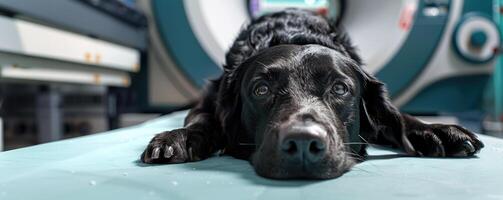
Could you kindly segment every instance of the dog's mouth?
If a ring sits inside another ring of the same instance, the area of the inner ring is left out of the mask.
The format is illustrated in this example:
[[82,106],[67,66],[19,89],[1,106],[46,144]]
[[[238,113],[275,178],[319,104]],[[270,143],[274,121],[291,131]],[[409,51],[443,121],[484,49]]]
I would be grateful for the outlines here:
[[340,176],[347,171],[355,164],[354,160],[350,154],[346,152],[344,144],[333,132],[329,134],[326,128],[318,123],[308,122],[303,122],[299,123],[293,123],[279,128],[275,134],[268,134],[272,137],[263,140],[254,153],[251,161],[257,174],[265,177],[277,179],[324,179],[335,178]]
[[257,174],[264,177],[275,179],[330,179],[339,177],[349,170],[356,163],[352,157],[342,152],[332,156],[328,156],[321,160],[316,162],[311,162],[303,160],[301,161],[294,161],[273,155],[263,154],[256,152],[252,157],[252,163]]

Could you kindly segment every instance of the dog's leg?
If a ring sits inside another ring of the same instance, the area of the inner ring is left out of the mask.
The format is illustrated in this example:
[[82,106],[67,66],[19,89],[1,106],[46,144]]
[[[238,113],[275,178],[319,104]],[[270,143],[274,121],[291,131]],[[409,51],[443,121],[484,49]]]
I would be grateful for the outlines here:
[[369,130],[364,136],[373,143],[391,145],[405,150],[409,155],[443,157],[466,156],[471,156],[478,152],[484,146],[482,142],[477,139],[476,135],[462,127],[457,125],[435,124],[426,124],[409,115],[400,113],[392,104],[389,99],[387,91],[384,84],[371,75],[360,69],[357,69],[362,75],[364,82],[364,89],[362,95],[363,100],[361,104],[365,104],[366,114],[362,120],[366,120],[361,124],[367,126],[362,130]]
[[196,161],[207,158],[224,146],[225,139],[223,138],[220,124],[214,116],[215,104],[216,84],[211,84],[206,92],[204,97],[198,103],[189,113],[185,120],[185,126],[182,128],[164,132],[156,135],[150,142],[141,156],[141,160],[145,163],[178,163]]
[[478,139],[474,133],[458,125],[438,124],[426,124],[411,116],[397,111],[386,98],[382,98],[384,102],[374,98],[371,102],[378,106],[367,105],[369,111],[373,119],[369,119],[374,129],[375,133],[367,139],[376,144],[390,145],[405,150],[408,154],[417,156],[440,157],[455,157],[472,156],[484,147],[483,143]]
[[458,157],[471,156],[478,152],[484,146],[474,133],[458,125],[436,124],[426,124],[409,115],[403,114],[402,117],[405,127],[405,135],[410,143],[414,151],[413,154],[420,156],[445,157]]

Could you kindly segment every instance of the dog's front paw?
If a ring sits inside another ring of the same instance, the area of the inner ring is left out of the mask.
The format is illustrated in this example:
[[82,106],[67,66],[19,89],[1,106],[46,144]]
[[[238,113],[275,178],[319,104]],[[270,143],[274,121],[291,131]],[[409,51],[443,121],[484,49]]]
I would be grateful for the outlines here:
[[189,133],[191,130],[184,128],[183,128],[165,132],[156,135],[150,142],[147,147],[142,154],[141,157],[142,162],[147,163],[180,163],[192,161],[200,160],[199,156],[195,154],[198,146],[198,141],[193,138],[194,137],[189,138]]
[[431,157],[462,157],[471,156],[478,152],[482,148],[484,147],[483,143],[479,140],[475,134],[458,125],[432,124],[423,129],[413,130],[408,133],[408,138],[415,150],[417,155]]

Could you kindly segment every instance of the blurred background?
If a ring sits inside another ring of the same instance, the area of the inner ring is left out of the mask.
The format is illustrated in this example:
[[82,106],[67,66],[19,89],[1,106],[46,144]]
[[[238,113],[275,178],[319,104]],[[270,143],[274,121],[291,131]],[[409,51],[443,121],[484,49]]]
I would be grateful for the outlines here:
[[261,15],[291,7],[313,10],[334,20],[338,26],[346,30],[358,48],[370,72],[386,83],[393,101],[402,111],[420,116],[426,120],[461,124],[476,132],[503,137],[503,67],[499,55],[501,51],[501,1],[495,0],[118,0],[0,0],[0,150],[8,150],[68,138],[92,134],[137,124],[174,111],[188,109],[197,98],[206,79],[219,76],[226,51],[244,24]]

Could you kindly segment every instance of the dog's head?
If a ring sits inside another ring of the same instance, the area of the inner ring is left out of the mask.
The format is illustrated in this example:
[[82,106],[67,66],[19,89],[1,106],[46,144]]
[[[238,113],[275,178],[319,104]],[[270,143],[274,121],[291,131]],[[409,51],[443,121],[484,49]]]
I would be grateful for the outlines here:
[[361,97],[361,84],[359,75],[353,70],[358,67],[353,60],[334,50],[318,45],[279,45],[266,50],[244,63],[240,88],[240,94],[242,102],[241,122],[248,135],[256,144],[256,150],[251,160],[257,172],[262,175],[275,178],[304,177],[324,178],[338,176],[354,164],[353,153],[350,148],[352,134],[359,135],[351,129],[358,126],[359,104]]
[[[288,178],[316,178],[321,179],[338,177],[351,168],[364,152],[364,147],[359,144],[369,138],[366,133],[373,132],[381,120],[394,120],[399,124],[400,120],[392,117],[398,116],[397,112],[387,99],[383,84],[361,69],[359,58],[353,50],[347,39],[324,39],[322,35],[305,34],[300,37],[279,36],[275,35],[268,37],[266,32],[259,39],[267,38],[269,46],[247,56],[247,50],[261,49],[247,43],[240,44],[239,38],[230,52],[227,59],[228,64],[221,83],[217,110],[224,129],[230,136],[230,149],[239,153],[243,152],[242,147],[252,144],[251,161],[257,173],[266,177],[283,179]],[[307,15],[310,25],[319,21],[318,27],[323,27],[325,22],[317,18],[311,19]],[[273,41],[281,43],[278,45],[270,45]],[[252,33],[247,33],[248,37],[254,38]],[[371,108],[367,109],[370,103]]]

